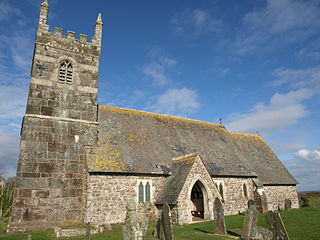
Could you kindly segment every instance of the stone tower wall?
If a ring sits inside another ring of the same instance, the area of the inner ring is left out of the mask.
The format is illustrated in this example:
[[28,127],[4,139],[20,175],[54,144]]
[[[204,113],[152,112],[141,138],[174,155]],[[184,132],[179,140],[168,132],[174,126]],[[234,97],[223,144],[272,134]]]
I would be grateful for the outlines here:
[[[48,2],[44,0],[41,6],[39,24],[36,38],[31,75],[31,79],[26,111],[23,122],[21,132],[20,153],[17,174],[17,181],[11,218],[9,222],[8,232],[20,232],[31,231],[49,228],[56,226],[84,223],[85,201],[85,166],[84,145],[96,145],[97,135],[97,98],[98,72],[102,25],[101,17],[97,20],[95,33],[99,37],[94,37],[90,43],[85,35],[80,35],[80,39],[75,39],[75,32],[68,32],[68,36],[62,36],[62,30],[57,28],[53,33],[49,31],[49,27],[46,23],[48,12]],[[72,62],[72,82],[59,82],[59,69],[63,59]]]

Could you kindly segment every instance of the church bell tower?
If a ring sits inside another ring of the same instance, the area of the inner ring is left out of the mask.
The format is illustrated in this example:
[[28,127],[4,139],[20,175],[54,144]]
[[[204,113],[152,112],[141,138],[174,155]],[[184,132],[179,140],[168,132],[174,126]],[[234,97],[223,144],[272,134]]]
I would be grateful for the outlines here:
[[20,232],[40,230],[60,226],[79,224],[84,223],[86,165],[84,153],[84,145],[95,145],[97,137],[97,108],[98,74],[102,35],[102,18],[100,13],[95,24],[94,36],[89,42],[87,36],[82,34],[77,39],[74,32],[68,30],[67,37],[62,34],[62,29],[56,28],[50,33],[47,21],[49,6],[48,1],[44,0],[41,4],[39,22],[37,30],[32,64],[30,86],[26,110],[23,120],[21,131],[20,150],[17,174],[17,183],[15,191],[12,213],[7,232]]

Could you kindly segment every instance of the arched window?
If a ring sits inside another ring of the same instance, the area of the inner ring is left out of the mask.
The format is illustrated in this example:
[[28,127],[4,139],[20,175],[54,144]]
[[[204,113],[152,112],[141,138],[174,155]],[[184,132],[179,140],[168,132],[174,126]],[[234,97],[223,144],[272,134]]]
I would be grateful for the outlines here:
[[147,184],[145,186],[145,194],[146,198],[145,201],[146,203],[150,203],[150,185],[148,181]]
[[144,186],[142,182],[140,182],[139,187],[139,194],[138,192],[139,196],[139,203],[143,203],[144,201]]
[[245,198],[248,199],[248,196],[247,187],[245,183],[243,185],[243,193]]
[[60,63],[59,72],[59,82],[63,83],[67,83],[71,84],[73,81],[73,66],[70,60],[64,60]]
[[223,186],[221,182],[219,186],[219,191],[222,198],[224,198],[223,191]]

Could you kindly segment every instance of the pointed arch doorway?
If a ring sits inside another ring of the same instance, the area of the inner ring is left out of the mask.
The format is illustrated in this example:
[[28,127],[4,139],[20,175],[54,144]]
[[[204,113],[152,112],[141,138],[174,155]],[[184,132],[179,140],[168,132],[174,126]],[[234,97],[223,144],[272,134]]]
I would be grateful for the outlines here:
[[209,219],[208,200],[208,193],[206,188],[202,182],[198,180],[194,184],[191,191],[191,196],[192,208],[191,212],[193,220],[194,221],[204,219]]

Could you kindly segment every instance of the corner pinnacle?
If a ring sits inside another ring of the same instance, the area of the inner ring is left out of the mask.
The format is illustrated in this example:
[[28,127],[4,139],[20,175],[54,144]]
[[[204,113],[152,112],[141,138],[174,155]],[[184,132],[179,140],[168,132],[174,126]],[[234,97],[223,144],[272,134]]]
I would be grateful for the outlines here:
[[99,13],[96,21],[97,23],[99,23],[97,22],[102,23],[102,17],[101,13]]
[[42,7],[44,5],[48,6],[48,0],[43,0],[42,5],[41,3]]

